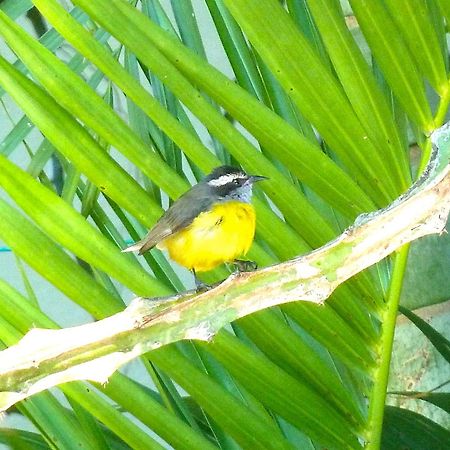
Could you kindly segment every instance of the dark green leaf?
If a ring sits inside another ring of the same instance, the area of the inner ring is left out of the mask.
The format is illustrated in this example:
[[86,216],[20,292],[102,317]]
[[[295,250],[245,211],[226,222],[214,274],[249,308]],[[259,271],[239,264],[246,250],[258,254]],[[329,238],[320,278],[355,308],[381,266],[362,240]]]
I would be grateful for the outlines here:
[[402,306],[399,306],[399,311],[411,320],[425,335],[433,345],[446,360],[450,363],[450,341],[446,339],[443,335],[439,333],[425,321],[411,311],[406,308]]
[[382,445],[382,450],[425,450],[423,449],[444,450],[448,449],[450,439],[450,432],[429,419],[421,415],[411,411],[391,406],[387,406],[385,410],[385,414],[383,426]]

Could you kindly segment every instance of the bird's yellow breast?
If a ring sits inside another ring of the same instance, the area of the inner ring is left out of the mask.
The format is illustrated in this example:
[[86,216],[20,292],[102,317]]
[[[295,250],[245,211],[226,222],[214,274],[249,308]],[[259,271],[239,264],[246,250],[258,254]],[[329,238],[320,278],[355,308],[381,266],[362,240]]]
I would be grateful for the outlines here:
[[170,236],[161,242],[158,247],[167,249],[171,258],[178,263],[197,272],[210,270],[225,262],[230,262],[247,253],[254,239],[255,227],[255,214],[252,204],[234,201],[215,204],[209,211],[202,213],[187,227]]

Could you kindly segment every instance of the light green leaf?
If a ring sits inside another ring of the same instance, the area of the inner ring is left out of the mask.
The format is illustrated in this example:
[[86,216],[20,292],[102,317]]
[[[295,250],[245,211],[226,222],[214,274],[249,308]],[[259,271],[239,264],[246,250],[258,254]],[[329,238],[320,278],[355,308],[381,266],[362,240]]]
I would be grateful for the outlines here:
[[[16,70],[2,58],[0,58],[0,83],[15,99],[23,108],[28,116],[57,148],[95,183],[103,193],[115,199],[118,203],[125,204],[130,211],[144,224],[154,223],[161,213],[159,206],[155,205],[141,187],[115,162],[71,116],[40,88]],[[30,103],[30,97],[35,101]],[[81,147],[84,151],[80,152]]]
[[200,404],[211,417],[219,422],[224,430],[230,433],[237,442],[243,447],[251,448],[255,446],[262,446],[262,448],[274,449],[293,448],[280,434],[274,424],[246,409],[245,405],[222,388],[215,382],[197,369],[173,347],[168,347],[162,350],[154,351],[149,354],[149,359],[168,372],[177,383],[190,393],[193,398]]
[[0,4],[0,10],[2,11],[13,19],[16,19],[29,10],[33,7],[32,0],[3,0]]
[[[101,318],[119,311],[124,306],[121,300],[109,294],[106,290],[96,283],[90,275],[70,258],[64,251],[53,242],[41,231],[26,219],[5,201],[0,199],[0,236],[21,258],[69,297],[81,305],[96,317]],[[95,301],[90,300],[95,297]]]
[[418,72],[416,65],[411,56],[409,50],[402,37],[388,13],[385,7],[381,2],[368,0],[349,0],[361,28],[370,46],[371,50],[393,91],[409,117],[424,132],[429,132],[434,129],[434,125],[423,82]]
[[[410,186],[410,177],[408,163],[406,159],[406,152],[400,138],[388,100],[377,84],[371,71],[346,25],[340,10],[335,1],[313,0],[308,0],[309,5],[340,81],[353,108],[371,141],[376,145],[378,153],[383,160],[386,177],[384,181],[393,181],[398,196]],[[367,158],[371,157],[368,153]]]
[[[344,418],[325,405],[323,398],[312,392],[305,386],[262,357],[252,352],[230,334],[225,332],[219,332],[209,346],[210,351],[220,360],[235,378],[239,381],[268,407],[295,426],[326,446],[338,447],[343,444],[342,439],[345,435],[345,443],[352,448],[358,448],[357,440],[353,435],[352,425]],[[304,404],[308,404],[308,408],[304,408]]]
[[82,259],[114,277],[139,295],[151,295],[157,293],[168,293],[171,291],[148,274],[137,264],[135,259],[124,254],[98,231],[93,228],[86,220],[62,199],[52,192],[44,187],[3,157],[0,156],[0,184],[26,213],[34,219],[47,234]]
[[447,95],[449,86],[443,57],[435,30],[431,21],[430,11],[426,1],[418,0],[387,0],[385,3],[393,20],[401,31],[410,52],[411,56],[415,59],[417,67],[423,75],[427,79],[437,92],[441,96]]
[[228,7],[254,46],[301,112],[317,129],[321,135],[337,154],[359,184],[377,204],[384,204],[395,195],[390,181],[381,183],[381,175],[385,176],[382,160],[353,112],[343,91],[306,39],[298,30],[295,25],[279,3],[273,0],[255,1],[236,0],[238,1],[225,1]]

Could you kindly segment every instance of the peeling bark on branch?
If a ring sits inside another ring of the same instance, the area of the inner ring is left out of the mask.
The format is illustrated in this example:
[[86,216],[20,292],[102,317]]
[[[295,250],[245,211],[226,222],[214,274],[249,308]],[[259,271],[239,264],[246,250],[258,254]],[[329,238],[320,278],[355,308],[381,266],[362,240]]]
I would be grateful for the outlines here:
[[98,322],[61,330],[33,329],[18,344],[0,352],[0,410],[5,410],[15,403],[33,394],[68,381],[87,379],[103,382],[122,365],[145,352],[182,339],[210,340],[219,329],[230,322],[257,311],[280,304],[299,300],[322,304],[336,287],[354,275],[384,258],[401,246],[422,236],[443,232],[450,207],[450,124],[433,133],[433,155],[424,175],[409,191],[384,209],[358,217],[355,224],[333,241],[319,249],[290,261],[249,273],[231,276],[217,287],[204,293],[186,292],[171,297],[155,299],[137,298],[122,312]]

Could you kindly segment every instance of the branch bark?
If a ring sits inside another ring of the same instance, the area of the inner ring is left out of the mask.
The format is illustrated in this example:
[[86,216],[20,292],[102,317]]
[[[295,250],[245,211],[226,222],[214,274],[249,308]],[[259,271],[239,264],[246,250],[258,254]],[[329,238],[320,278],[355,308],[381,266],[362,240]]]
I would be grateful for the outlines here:
[[150,350],[184,339],[211,340],[219,329],[232,321],[257,311],[279,304],[301,300],[321,304],[327,299],[336,287],[354,275],[382,259],[403,245],[425,235],[443,232],[450,208],[450,123],[432,133],[433,154],[424,174],[410,190],[384,209],[357,217],[354,224],[333,241],[317,250],[289,261],[253,272],[231,276],[215,288],[199,294],[191,291],[169,297],[153,299],[137,298],[122,312],[97,322],[62,330],[33,329],[17,344],[0,352],[0,410],[5,410],[15,403],[33,394],[65,382],[84,379],[105,382],[112,373],[128,361]]

